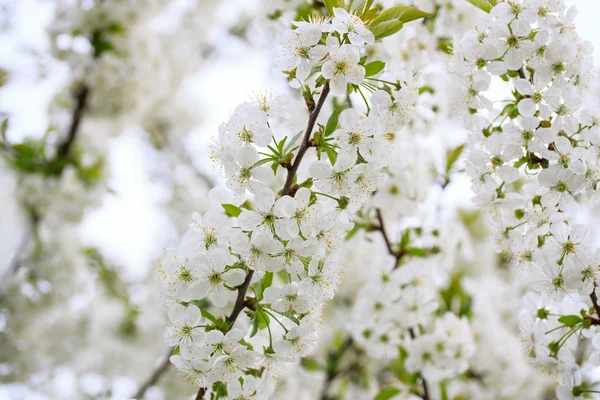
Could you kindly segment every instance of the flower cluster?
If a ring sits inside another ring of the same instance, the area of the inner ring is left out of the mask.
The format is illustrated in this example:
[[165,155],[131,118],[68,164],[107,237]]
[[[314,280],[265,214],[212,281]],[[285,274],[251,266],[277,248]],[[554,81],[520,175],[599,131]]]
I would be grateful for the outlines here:
[[[389,138],[408,121],[416,103],[417,89],[398,79],[396,90],[364,82],[384,68],[384,62],[367,62],[367,46],[374,43],[375,36],[359,17],[335,7],[332,17],[299,22],[281,37],[281,55],[275,61],[288,77],[293,87],[300,87],[309,112],[305,131],[295,135],[291,116],[297,112],[293,102],[283,96],[259,95],[254,101],[239,105],[226,123],[219,127],[218,135],[211,147],[213,160],[226,179],[226,188],[213,189],[210,195],[212,207],[203,215],[195,214],[193,223],[176,248],[168,250],[161,264],[160,272],[171,323],[165,331],[166,342],[176,349],[171,361],[206,393],[210,391],[217,396],[234,392],[241,383],[245,392],[257,398],[270,395],[273,379],[286,363],[297,362],[316,347],[324,302],[333,298],[341,279],[341,259],[344,236],[353,226],[353,215],[387,178],[384,172],[391,155]],[[361,84],[372,92],[372,109],[366,101],[367,114],[362,114],[346,102],[346,93],[358,91]],[[330,91],[343,97],[344,104],[335,99],[327,124],[316,124]],[[316,159],[305,169],[300,164],[304,157],[315,157],[310,148],[316,148]],[[207,310],[208,304],[217,308],[213,314]]]
[[[581,213],[598,202],[598,185],[599,145],[596,111],[585,107],[594,77],[592,66],[592,45],[579,39],[573,24],[577,9],[558,1],[511,0],[499,3],[454,45],[455,56],[452,67],[458,83],[455,104],[471,134],[468,141],[469,153],[467,171],[473,180],[474,200],[488,211],[497,249],[530,284],[521,321],[522,331],[532,362],[556,375],[561,386],[557,392],[560,398],[579,398],[592,389],[582,377],[581,364],[599,365],[592,357],[576,361],[574,354],[578,340],[594,335],[598,314],[595,288],[600,265],[597,247],[592,244],[589,225],[578,223]],[[508,98],[494,102],[487,92],[494,79],[504,81]],[[502,102],[501,110],[495,106]]]

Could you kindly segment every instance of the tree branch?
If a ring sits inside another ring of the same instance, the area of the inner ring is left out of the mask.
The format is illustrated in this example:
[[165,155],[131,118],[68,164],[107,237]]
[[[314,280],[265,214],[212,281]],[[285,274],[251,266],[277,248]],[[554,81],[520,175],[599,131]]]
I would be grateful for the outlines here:
[[163,361],[156,367],[152,373],[140,387],[132,398],[140,400],[144,398],[145,393],[150,387],[154,386],[165,372],[169,369],[170,364],[170,357],[173,352],[174,347],[171,347],[165,357]]
[[292,165],[288,172],[284,186],[282,190],[282,196],[289,194],[292,183],[301,162],[307,150],[310,146],[309,143],[310,137],[318,116],[330,91],[329,83],[325,83],[317,104],[315,108],[310,112],[307,126],[298,152]]
[[598,300],[597,296],[595,292],[597,285],[598,284],[594,283],[594,287],[590,296],[592,303],[597,314],[597,317],[600,318],[600,305],[598,304]]
[[[292,183],[300,164],[309,146],[309,142],[311,134],[319,114],[323,106],[329,92],[329,83],[326,83],[324,86],[318,102],[315,108],[310,112],[308,121],[304,136],[296,157],[292,165],[288,171],[286,179],[281,196],[289,195]],[[243,283],[238,289],[238,293],[236,299],[233,310],[228,318],[231,328],[242,310],[246,307],[245,296],[250,285],[254,272],[253,270],[249,270]],[[195,400],[202,399],[205,393],[206,389],[201,387],[198,392]]]
[[84,111],[87,106],[87,102],[89,95],[89,88],[86,84],[82,84],[75,96],[76,103],[71,122],[66,139],[60,145],[57,152],[57,159],[69,156],[69,154],[79,131],[80,126]]

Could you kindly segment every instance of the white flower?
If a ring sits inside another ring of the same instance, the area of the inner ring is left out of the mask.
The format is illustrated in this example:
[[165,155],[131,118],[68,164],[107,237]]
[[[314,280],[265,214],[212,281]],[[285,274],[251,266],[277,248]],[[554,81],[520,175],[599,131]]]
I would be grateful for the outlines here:
[[164,333],[165,341],[169,346],[180,346],[180,352],[185,358],[189,358],[193,349],[193,342],[201,342],[204,336],[204,330],[199,326],[203,324],[203,319],[200,310],[194,304],[187,307],[180,304],[173,304],[168,311],[168,315],[172,325],[167,326]]
[[271,306],[273,310],[283,314],[288,314],[299,315],[309,313],[315,306],[317,302],[315,298],[306,295],[300,292],[297,284],[294,282],[284,286],[281,288],[270,287],[265,290],[264,295],[265,301],[272,303]]
[[225,162],[225,169],[229,178],[226,183],[228,188],[237,193],[243,193],[246,189],[253,193],[263,187],[268,186],[269,183],[274,180],[274,175],[272,170],[267,166],[255,166],[259,158],[256,149],[243,147],[233,153],[233,157]]
[[332,21],[332,25],[335,31],[342,34],[347,34],[350,41],[353,45],[362,46],[365,44],[373,45],[374,41],[374,35],[369,29],[365,27],[363,21],[357,16],[350,14],[342,8],[333,8],[334,16]]
[[236,260],[231,255],[228,250],[220,249],[209,250],[206,254],[199,256],[201,265],[197,273],[197,280],[193,282],[190,286],[197,298],[201,299],[207,297],[218,307],[222,307],[226,305],[232,291],[225,286],[233,288],[243,283],[245,277],[245,273],[242,269],[236,268],[230,268],[226,270],[226,267],[235,264]]
[[316,187],[328,194],[343,196],[348,195],[352,188],[350,169],[355,163],[356,160],[349,156],[344,154],[339,154],[335,163],[333,166],[328,162],[323,160],[314,162],[310,165],[309,170],[310,174],[316,179]]
[[256,236],[264,235],[271,236],[276,235],[284,239],[292,238],[288,232],[289,219],[285,218],[280,211],[282,204],[291,201],[291,197],[287,196],[281,197],[275,202],[275,195],[271,189],[267,188],[263,188],[256,191],[255,204],[255,211],[244,209],[238,218],[239,224],[243,230],[252,232]]
[[316,322],[310,322],[305,325],[294,326],[284,335],[283,339],[277,341],[272,345],[276,353],[279,353],[283,356],[293,360],[299,360],[300,358],[310,354],[317,344],[318,334],[318,328]]
[[345,44],[338,47],[335,43],[332,43],[328,38],[329,56],[329,60],[324,63],[321,71],[324,78],[330,80],[332,93],[345,96],[348,83],[356,85],[360,84],[364,79],[365,75],[365,71],[364,67],[358,64],[360,57],[358,49],[355,45]]
[[321,205],[317,203],[311,205],[311,193],[309,189],[301,187],[296,192],[293,198],[289,196],[284,196],[280,198],[275,206],[279,214],[287,218],[287,232],[291,238],[296,238],[301,232],[305,238],[313,235],[314,226],[320,217],[321,211]]
[[286,31],[281,40],[281,45],[282,55],[275,60],[278,66],[285,71],[291,71],[296,69],[296,77],[303,82],[309,75],[312,69],[327,53],[327,47],[318,44],[321,39],[322,31],[317,26],[310,24],[304,24],[296,29]]
[[220,381],[228,384],[242,376],[243,370],[252,367],[255,363],[257,359],[256,354],[252,351],[248,350],[245,346],[238,346],[229,354],[225,354],[217,357],[212,370],[210,371],[209,376],[211,382],[215,382]]
[[224,214],[223,209],[212,208],[203,215],[196,213],[193,214],[193,221],[190,225],[190,229],[186,232],[182,241],[182,248],[194,252],[198,251],[202,252],[206,251],[215,246],[227,244],[232,230],[229,218]]
[[321,300],[332,299],[339,283],[340,276],[336,266],[332,264],[336,262],[331,259],[324,261],[315,255],[309,264],[308,269],[308,276],[300,282],[300,289],[304,292]]
[[528,37],[531,31],[530,24],[522,20],[518,19],[512,21],[509,26],[503,23],[495,23],[492,28],[496,37],[504,41],[506,48],[506,53],[504,56],[504,66],[510,70],[517,70],[522,67],[524,61],[532,55],[534,48],[534,43]]
[[544,91],[546,85],[541,81],[537,75],[534,76],[533,85],[529,80],[520,78],[515,81],[515,86],[518,92],[526,97],[521,99],[518,104],[518,109],[521,115],[525,117],[533,117],[536,111],[536,107],[540,112],[540,118],[545,120],[549,118],[552,112],[549,104],[547,103]]
[[216,355],[228,354],[230,353],[239,346],[239,342],[243,339],[244,334],[242,330],[237,328],[235,328],[225,334],[219,330],[215,329],[208,332],[205,337],[204,348],[205,346],[207,354]]
[[211,362],[204,361],[204,357],[200,354],[201,350],[199,349],[195,349],[190,358],[186,359],[180,355],[175,355],[170,357],[170,362],[176,366],[181,371],[187,375],[193,384],[202,387],[206,387],[210,385],[209,374],[211,372],[212,364]]
[[339,117],[339,128],[332,134],[340,148],[340,154],[344,154],[352,158],[357,157],[357,150],[363,158],[368,161],[376,160],[381,156],[382,150],[381,148],[382,144],[378,138],[378,131],[379,129],[376,117],[362,117],[354,109],[350,108],[342,112]]
[[227,123],[226,128],[226,136],[228,143],[232,143],[234,150],[241,146],[250,146],[254,144],[261,147],[267,147],[271,141],[272,133],[267,124],[267,115],[253,103],[247,102],[237,106],[233,114]]
[[274,272],[280,271],[283,267],[283,265],[278,258],[272,257],[283,251],[284,247],[281,242],[269,236],[263,235],[252,235],[251,240],[246,233],[238,232],[232,236],[231,242],[232,252],[239,254],[243,259],[245,264],[250,268],[254,270]]

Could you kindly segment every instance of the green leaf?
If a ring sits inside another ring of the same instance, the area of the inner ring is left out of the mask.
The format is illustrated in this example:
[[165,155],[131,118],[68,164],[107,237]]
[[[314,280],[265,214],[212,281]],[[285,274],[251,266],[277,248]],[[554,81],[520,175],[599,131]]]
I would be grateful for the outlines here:
[[307,358],[303,358],[301,361],[301,365],[305,370],[310,371],[323,371],[325,368],[316,361],[312,359]]
[[257,312],[253,321],[252,329],[250,335],[251,338],[255,336],[257,334],[259,327],[259,321],[257,316],[258,314]]
[[422,11],[414,7],[402,5],[398,5],[388,9],[384,11],[380,14],[372,21],[371,26],[376,26],[382,23],[390,21],[399,21],[404,23],[427,17],[432,16],[432,14]]
[[6,141],[6,134],[8,127],[8,118],[7,118],[3,120],[1,125],[0,126],[0,137],[1,137],[3,142]]
[[330,16],[334,16],[333,9],[336,8],[345,8],[344,1],[345,0],[324,0],[323,2]]
[[408,229],[406,229],[403,234],[401,240],[400,245],[401,249],[405,249],[408,245],[410,241],[410,230]]
[[462,153],[465,147],[465,143],[460,145],[452,149],[447,150],[446,153],[446,166],[445,170],[446,174],[448,174]]
[[365,76],[367,77],[375,75],[382,71],[385,67],[385,62],[381,61],[374,61],[365,65]]
[[216,318],[211,313],[206,310],[201,308],[200,310],[202,316],[210,321],[214,324],[217,324],[218,322]]
[[232,204],[222,204],[222,206],[228,216],[237,217],[241,214],[242,210],[242,209]]
[[388,21],[380,23],[376,26],[370,28],[376,40],[378,40],[392,35],[396,33],[402,29],[404,23],[400,21],[395,20],[391,21]]
[[397,388],[385,388],[376,396],[374,400],[386,400],[390,399],[400,393],[401,393],[401,390]]
[[568,315],[558,318],[558,322],[564,325],[569,326],[574,326],[582,322],[582,318],[580,316],[576,315]]
[[366,0],[350,0],[347,9],[352,13],[361,16],[365,8]]
[[325,146],[324,149],[328,157],[331,164],[331,165],[335,165],[335,163],[337,159],[338,154],[333,147],[329,146]]
[[340,112],[339,111],[334,109],[333,113],[332,113],[327,122],[325,129],[325,137],[330,136],[336,129],[338,125],[339,116]]
[[301,130],[300,132],[293,137],[292,138],[285,148],[283,152],[283,154],[285,154],[289,152],[291,148],[292,148],[303,133]]
[[496,1],[494,0],[466,0],[469,2],[487,13],[489,13],[493,7],[496,3]]
[[425,257],[429,254],[428,253],[425,249],[419,248],[411,248],[406,251],[406,253],[409,255],[417,257]]
[[176,355],[180,354],[180,348],[178,344],[177,346],[175,346],[173,350],[172,355]]

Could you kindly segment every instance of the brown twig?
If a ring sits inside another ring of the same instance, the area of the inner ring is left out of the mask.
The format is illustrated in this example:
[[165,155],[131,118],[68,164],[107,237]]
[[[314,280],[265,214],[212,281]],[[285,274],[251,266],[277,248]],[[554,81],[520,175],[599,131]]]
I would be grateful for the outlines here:
[[67,157],[69,154],[79,131],[80,124],[86,107],[89,96],[89,88],[86,84],[82,84],[75,96],[75,108],[73,113],[71,122],[66,139],[61,143],[57,151],[57,158]]
[[600,305],[598,304],[598,300],[597,296],[595,292],[597,285],[598,284],[594,283],[594,287],[591,294],[590,293],[590,297],[598,318],[600,318]]
[[329,83],[326,83],[324,86],[316,106],[310,113],[308,123],[300,147],[292,165],[288,172],[284,186],[282,190],[282,196],[288,195],[299,166],[307,150],[310,146],[309,143],[310,137],[318,116],[330,91]]
[[161,363],[156,367],[152,373],[140,387],[132,398],[135,399],[143,399],[145,393],[150,387],[154,386],[165,372],[169,369],[170,364],[170,357],[173,352],[173,348],[171,347]]

